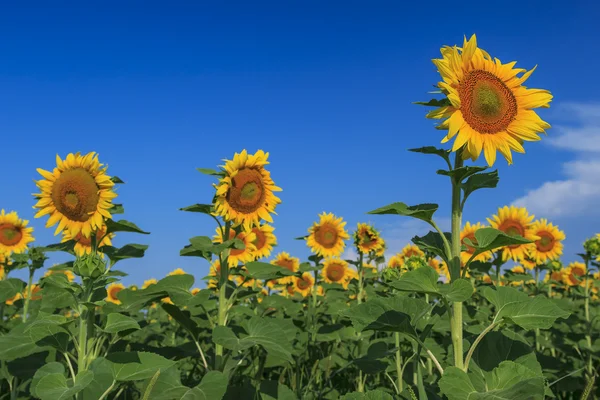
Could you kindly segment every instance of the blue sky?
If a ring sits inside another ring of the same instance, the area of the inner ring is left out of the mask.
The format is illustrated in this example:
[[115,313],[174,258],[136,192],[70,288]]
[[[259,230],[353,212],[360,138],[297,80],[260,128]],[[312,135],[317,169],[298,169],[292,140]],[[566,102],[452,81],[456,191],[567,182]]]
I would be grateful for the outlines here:
[[[345,218],[352,229],[359,221],[373,221],[395,247],[401,247],[412,235],[425,233],[423,226],[399,218],[364,215],[367,211],[399,200],[407,203],[438,202],[441,222],[447,225],[449,210],[449,183],[434,171],[442,167],[437,159],[407,152],[407,148],[438,144],[442,135],[425,116],[426,109],[410,103],[426,99],[439,78],[431,61],[443,45],[461,44],[463,35],[477,34],[479,45],[504,62],[516,60],[523,69],[539,65],[527,85],[553,91],[552,107],[539,113],[553,125],[544,141],[526,144],[527,155],[516,155],[513,167],[498,159],[501,181],[498,189],[479,192],[471,197],[465,218],[475,222],[516,201],[531,208],[537,217],[549,217],[567,232],[566,261],[574,260],[584,238],[600,230],[597,206],[600,195],[594,185],[600,149],[600,107],[598,103],[597,55],[587,39],[600,36],[596,18],[599,8],[591,2],[557,3],[556,7],[540,1],[523,2],[517,7],[502,7],[480,2],[461,2],[461,7],[449,2],[344,1],[227,2],[105,2],[101,4],[60,2],[4,6],[0,18],[0,129],[4,152],[0,208],[17,211],[34,226],[38,244],[54,244],[53,229],[44,229],[45,219],[33,220],[36,168],[53,169],[55,154],[96,151],[111,173],[128,183],[120,187],[117,202],[125,204],[125,218],[152,232],[150,236],[122,234],[115,243],[143,243],[151,245],[144,259],[125,261],[118,267],[131,275],[124,280],[128,285],[152,277],[159,278],[179,266],[199,278],[207,274],[209,264],[199,259],[178,257],[189,237],[214,234],[214,225],[208,217],[177,211],[183,206],[211,201],[214,180],[195,171],[197,167],[213,168],[245,148],[252,152],[262,148],[270,153],[272,177],[283,190],[275,221],[279,248],[301,257],[309,255],[305,244],[292,238],[303,235],[321,211],[333,212]],[[49,263],[66,259],[54,256]]]

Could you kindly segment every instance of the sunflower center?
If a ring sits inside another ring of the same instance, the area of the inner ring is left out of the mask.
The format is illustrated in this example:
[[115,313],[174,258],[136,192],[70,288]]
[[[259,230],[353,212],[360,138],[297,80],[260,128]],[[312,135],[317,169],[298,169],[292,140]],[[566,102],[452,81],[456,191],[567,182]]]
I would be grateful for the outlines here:
[[310,286],[310,281],[300,278],[297,282],[297,287],[301,290],[305,290],[309,288]]
[[344,266],[339,264],[332,264],[328,267],[326,275],[327,274],[328,279],[334,282],[337,282],[343,279],[345,274],[344,273]]
[[257,228],[253,228],[253,232],[255,233],[256,237],[256,238],[253,242],[257,250],[257,251],[261,249],[265,246],[266,242],[266,237],[265,235],[261,230]]
[[[505,233],[510,236],[514,236],[518,235],[523,237],[525,233],[525,229],[519,222],[511,220],[507,220],[499,226],[499,230]],[[511,249],[516,249],[522,245],[512,245],[507,247]]]
[[17,244],[22,240],[23,234],[20,228],[12,224],[6,223],[0,225],[0,243],[6,246],[12,246]]
[[264,202],[265,198],[265,190],[262,176],[260,172],[254,169],[248,168],[240,169],[232,180],[232,185],[226,195],[226,200],[235,211],[245,214],[249,214],[254,212],[259,209]]
[[474,70],[465,75],[458,88],[459,95],[461,102],[461,109],[464,119],[469,125],[472,128],[478,132],[486,134],[493,134],[505,131],[516,116],[518,108],[516,99],[514,95],[504,82],[493,74],[489,72],[481,70]]
[[538,232],[537,234],[541,239],[535,242],[537,250],[541,252],[546,252],[551,251],[554,247],[555,242],[555,238],[549,232],[541,231],[543,232]]
[[72,221],[85,222],[90,218],[90,214],[96,210],[99,202],[98,187],[94,178],[87,170],[80,168],[64,171],[52,186],[51,196],[55,206],[58,211]]
[[284,259],[283,260],[279,260],[275,263],[279,266],[287,269],[293,272],[294,272],[294,265],[292,260]]
[[337,243],[338,239],[338,234],[337,229],[333,226],[329,224],[324,224],[317,229],[315,233],[315,240],[322,246],[329,249],[334,247]]

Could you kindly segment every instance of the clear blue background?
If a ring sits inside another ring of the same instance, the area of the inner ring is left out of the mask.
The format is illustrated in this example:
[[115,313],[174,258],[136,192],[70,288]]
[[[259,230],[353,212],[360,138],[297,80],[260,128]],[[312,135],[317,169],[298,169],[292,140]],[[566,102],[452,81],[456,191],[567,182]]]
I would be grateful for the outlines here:
[[[358,221],[372,221],[385,232],[409,238],[413,232],[402,232],[406,226],[401,218],[368,216],[364,212],[395,201],[410,203],[438,202],[446,225],[449,212],[449,182],[435,173],[441,160],[407,152],[407,148],[438,144],[442,136],[424,116],[427,110],[410,102],[428,99],[439,77],[430,59],[439,57],[439,47],[462,43],[463,35],[477,34],[479,44],[504,62],[518,60],[518,66],[528,69],[540,65],[527,84],[550,89],[554,95],[553,108],[540,114],[554,124],[553,109],[562,102],[592,102],[598,98],[598,6],[591,2],[528,1],[515,4],[493,2],[308,1],[258,2],[158,2],[154,1],[52,2],[3,5],[0,16],[0,127],[2,154],[0,208],[16,211],[31,222],[39,245],[57,242],[52,229],[43,228],[46,218],[33,220],[36,168],[53,169],[55,154],[96,151],[111,173],[128,183],[119,188],[116,202],[125,204],[125,218],[152,232],[149,236],[122,234],[115,243],[137,242],[151,245],[144,259],[125,261],[118,267],[131,275],[123,280],[128,284],[152,277],[159,278],[179,266],[199,278],[207,274],[208,262],[178,256],[189,237],[214,234],[213,221],[203,215],[180,212],[179,207],[211,201],[214,180],[195,171],[197,167],[213,168],[243,149],[268,151],[273,180],[284,189],[274,222],[280,249],[304,258],[309,254],[305,244],[292,238],[304,235],[319,212],[330,211],[345,218],[352,229]],[[465,218],[478,222],[532,189],[561,174],[561,164],[574,156],[542,142],[526,144],[527,155],[516,155],[513,166],[498,158],[501,180],[497,190],[481,191],[471,197]],[[583,239],[598,230],[598,217],[555,220],[567,232],[566,261],[575,260]],[[54,255],[50,264],[67,258]]]

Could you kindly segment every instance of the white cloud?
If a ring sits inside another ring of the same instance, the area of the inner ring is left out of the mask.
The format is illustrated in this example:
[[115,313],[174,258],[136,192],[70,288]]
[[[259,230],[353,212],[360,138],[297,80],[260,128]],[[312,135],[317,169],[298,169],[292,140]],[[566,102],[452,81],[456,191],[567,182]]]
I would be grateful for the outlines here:
[[557,148],[574,151],[577,158],[573,161],[564,163],[562,167],[566,179],[545,182],[541,186],[526,193],[526,195],[514,201],[513,205],[527,207],[532,213],[551,218],[582,215],[598,209],[597,205],[600,200],[600,138],[600,104],[585,104],[569,103],[561,105],[558,116],[576,123],[575,126],[556,126],[552,128],[560,134],[556,137],[548,139],[547,143]]

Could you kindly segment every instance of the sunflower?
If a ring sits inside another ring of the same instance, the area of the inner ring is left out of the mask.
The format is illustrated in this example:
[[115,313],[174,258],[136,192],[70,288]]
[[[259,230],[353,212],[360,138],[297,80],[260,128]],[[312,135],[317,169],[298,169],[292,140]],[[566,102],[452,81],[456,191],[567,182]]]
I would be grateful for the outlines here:
[[[281,266],[279,267],[285,268],[292,272],[297,272],[299,269],[300,260],[298,258],[290,256],[290,254],[286,252],[280,252],[271,262],[271,264]],[[293,279],[293,276],[288,276],[290,277],[281,278],[277,280],[271,280],[267,282],[267,287],[274,288],[278,284],[284,284],[291,283]]]
[[534,222],[531,227],[532,233],[539,238],[529,246],[529,255],[535,260],[538,265],[543,264],[550,260],[557,259],[563,252],[563,246],[562,241],[565,240],[565,234],[552,224],[543,218]]
[[[499,230],[510,236],[518,235],[533,242],[539,238],[532,232],[532,221],[534,216],[529,214],[525,207],[520,208],[513,206],[505,206],[498,209],[498,214],[487,219],[491,227]],[[505,261],[511,258],[515,261],[519,261],[525,258],[530,244],[522,244],[508,246],[501,248],[503,261]]]
[[254,155],[249,155],[244,149],[240,154],[234,153],[233,160],[225,160],[226,164],[222,168],[225,175],[216,186],[215,207],[216,214],[222,216],[225,220],[233,221],[235,225],[242,225],[248,230],[259,223],[261,219],[273,223],[271,213],[275,214],[275,208],[281,201],[273,192],[282,190],[274,184],[270,176],[270,172],[264,168],[269,162],[267,161],[269,154],[259,149]]
[[152,278],[152,279],[146,280],[145,279],[141,289],[145,289],[152,285],[157,284],[158,282],[156,279]]
[[314,286],[315,281],[312,275],[308,272],[304,272],[301,277],[295,277],[292,284],[294,292],[300,293],[303,297],[307,297],[311,293]]
[[91,232],[100,229],[103,224],[103,220],[112,218],[109,210],[112,206],[112,201],[117,195],[113,190],[114,184],[106,173],[106,169],[98,160],[96,152],[91,152],[84,156],[79,153],[70,153],[63,162],[57,154],[56,159],[57,166],[51,173],[42,169],[36,169],[45,178],[35,183],[42,192],[34,195],[38,200],[34,208],[40,209],[34,217],[38,218],[46,215],[50,215],[45,227],[53,226],[58,223],[55,235],[67,229],[72,237],[76,237],[80,232],[86,237],[90,236]]
[[337,218],[333,213],[322,213],[318,223],[316,222],[309,229],[309,235],[306,240],[308,245],[313,253],[323,257],[337,257],[341,255],[344,250],[345,245],[344,240],[349,239],[349,235],[344,228],[346,224],[341,217]]
[[12,253],[20,254],[25,252],[29,243],[35,241],[32,235],[33,229],[32,227],[27,227],[28,221],[20,219],[15,211],[6,214],[3,208],[0,212],[0,252],[4,257],[8,257]]
[[186,273],[182,268],[178,268],[168,273],[167,276],[171,276],[182,275],[186,274]]
[[424,257],[425,255],[423,251],[417,246],[413,244],[409,244],[403,248],[401,252],[402,257],[405,259],[415,256]]
[[54,274],[62,274],[66,276],[69,282],[73,282],[75,278],[75,276],[73,272],[69,270],[49,270],[43,275],[46,277],[47,277]]
[[[263,284],[262,280],[250,278],[242,275],[234,275],[233,277],[233,281],[235,282],[237,286],[240,286],[250,288],[262,288]],[[246,268],[242,268],[242,270],[247,272]]]
[[434,268],[438,274],[439,275],[445,275],[447,271],[448,270],[445,262],[439,259],[435,258],[430,258],[427,263],[430,267]]
[[120,283],[112,283],[114,284],[110,284],[107,288],[107,294],[106,301],[119,305],[121,304],[121,301],[117,298],[117,294],[126,287],[124,285]]
[[[473,224],[473,226],[470,222],[466,222],[464,227],[460,234],[460,239],[462,245],[466,246],[467,250],[461,252],[461,261],[465,266],[471,257],[475,252],[475,248],[468,245],[463,240],[468,239],[472,244],[477,245],[477,241],[475,237],[475,233],[476,231],[485,227],[482,223]],[[489,261],[492,257],[491,252],[484,252],[475,257],[472,261],[480,261],[484,262]]]
[[536,268],[538,264],[536,261],[531,259],[529,255],[519,260],[519,261],[523,267],[529,270],[532,270]]
[[[68,229],[63,232],[63,237],[61,242],[66,242],[71,240],[75,240],[74,251],[78,256],[82,256],[86,254],[91,254],[92,250],[92,242],[91,237],[85,237],[81,232],[73,237],[70,233]],[[97,230],[96,234],[97,240],[101,240],[100,241],[97,246],[99,253],[103,256],[100,250],[102,246],[111,246],[112,244],[111,240],[115,237],[114,233],[107,234],[107,228],[105,224],[103,224],[102,227]]]
[[[559,270],[555,271],[548,271],[545,276],[544,278],[544,282],[554,281],[555,282],[563,283],[565,282],[567,277],[566,274],[566,270]],[[554,283],[549,284],[553,287],[557,285]]]
[[587,273],[587,269],[585,264],[580,262],[572,262],[566,267],[565,272],[564,279],[564,283],[570,286],[584,286],[584,280],[583,276]]
[[383,248],[384,244],[383,240],[380,235],[378,231],[375,230],[373,226],[365,223],[358,223],[358,226],[356,230],[353,235],[354,241],[356,245],[359,252],[366,254],[373,252],[378,252]]
[[[249,262],[254,260],[254,254],[256,250],[256,247],[254,243],[257,239],[256,234],[252,231],[246,232],[242,231],[238,233],[233,229],[230,229],[229,234],[229,240],[238,239],[242,241],[245,247],[241,249],[231,248],[228,259],[228,267],[234,267],[241,263]],[[223,243],[223,234],[220,228],[216,227],[216,234],[213,238],[215,243]]]
[[275,228],[267,224],[262,224],[252,228],[252,232],[255,234],[255,238],[253,242],[255,249],[252,255],[256,259],[264,258],[269,257],[277,241],[275,236],[273,233],[274,229]]
[[346,289],[348,288],[348,284],[350,280],[350,276],[349,272],[348,263],[342,259],[334,258],[329,258],[323,261],[324,266],[321,271],[321,275],[324,281],[328,283],[336,283],[342,285]]
[[13,296],[13,297],[6,300],[5,303],[7,305],[12,305],[18,300],[22,299],[23,297],[22,293],[18,293]]
[[389,259],[387,267],[389,268],[393,268],[400,269],[403,267],[404,263],[404,258],[401,253],[397,253]]
[[493,59],[488,53],[477,47],[476,37],[474,34],[468,42],[465,36],[462,50],[458,46],[441,48],[442,58],[433,60],[443,80],[437,85],[446,96],[449,103],[429,113],[426,117],[436,119],[445,119],[437,128],[449,131],[441,143],[445,143],[456,136],[452,149],[454,151],[464,148],[463,158],[471,158],[474,162],[480,155],[482,150],[489,166],[494,165],[497,150],[504,156],[508,163],[512,163],[512,150],[524,154],[523,141],[540,141],[539,134],[550,128],[549,124],[541,119],[533,109],[540,107],[548,108],[553,96],[547,90],[526,88],[523,84],[536,68],[529,71],[519,68],[514,68],[515,62],[503,64],[497,58]]
[[[218,283],[220,278],[221,270],[221,265],[219,259],[217,259],[211,263],[208,276],[210,277],[214,277],[213,279],[209,279],[207,286],[210,289],[215,289],[218,287]],[[229,281],[233,281],[235,275],[229,274],[228,279]],[[231,269],[228,270],[231,271]]]
[[41,295],[36,294],[42,290],[42,289],[39,285],[35,284],[33,284],[30,291],[29,286],[27,286],[24,290],[23,294],[23,298],[26,299],[29,297],[29,293],[31,290],[31,300],[33,301],[42,299]]

